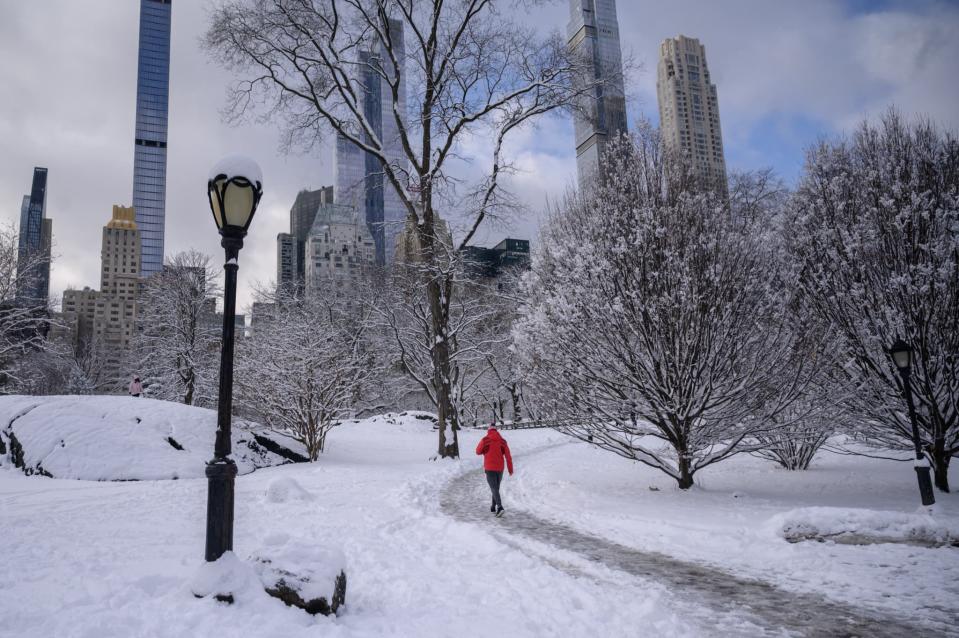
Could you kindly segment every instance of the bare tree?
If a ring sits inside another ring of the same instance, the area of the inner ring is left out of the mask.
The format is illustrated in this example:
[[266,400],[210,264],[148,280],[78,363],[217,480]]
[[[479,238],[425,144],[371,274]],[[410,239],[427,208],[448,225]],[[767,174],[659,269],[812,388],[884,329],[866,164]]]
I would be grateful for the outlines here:
[[690,488],[696,471],[742,452],[756,449],[755,434],[780,426],[773,420],[798,397],[809,376],[804,359],[793,356],[798,345],[786,311],[790,297],[778,277],[778,256],[767,236],[768,219],[746,225],[733,220],[725,194],[700,190],[689,170],[667,150],[656,130],[642,124],[633,139],[622,138],[609,150],[606,184],[568,198],[565,208],[551,218],[523,290],[527,298],[514,335],[546,414],[567,420],[566,433],[665,472],[683,489]]
[[365,340],[370,324],[371,311],[368,303],[358,303],[356,295],[332,285],[322,293],[305,299],[289,298],[273,299],[272,315],[240,346],[237,364],[238,404],[245,412],[258,416],[267,426],[300,442],[306,447],[310,460],[314,462],[325,448],[327,433],[344,419],[354,415],[375,369],[374,358]]
[[[484,221],[514,203],[502,190],[503,177],[512,169],[503,145],[511,134],[545,114],[575,104],[576,95],[595,91],[594,80],[583,81],[587,64],[573,55],[558,32],[543,39],[514,15],[527,3],[501,0],[226,0],[216,7],[206,37],[206,48],[222,63],[243,76],[230,95],[229,112],[236,118],[255,111],[265,118],[286,122],[285,139],[290,144],[310,146],[330,131],[376,160],[387,182],[400,199],[419,238],[426,265],[436,266],[423,272],[430,333],[436,344],[430,354],[440,427],[438,449],[440,456],[459,456],[456,430],[445,427],[453,416],[448,316],[456,292],[450,270],[444,269],[436,204],[441,201],[465,220],[465,229],[456,246],[467,246]],[[364,111],[361,77],[371,75],[385,85],[383,99],[391,104],[392,121],[383,130],[395,131],[404,161],[391,160],[384,137]],[[479,136],[491,141],[492,150],[485,169],[474,163],[481,176],[471,181],[453,173],[466,142]],[[373,56],[360,56],[361,51],[375,51]]]
[[912,445],[912,432],[900,378],[887,349],[897,337],[907,339],[914,349],[911,383],[916,401],[922,448],[931,462],[938,489],[948,491],[948,468],[951,457],[959,453],[959,142],[924,120],[910,125],[896,111],[889,111],[877,125],[863,123],[850,139],[825,142],[811,149],[792,207],[787,233],[790,248],[801,270],[800,285],[803,307],[834,329],[845,365],[834,370],[834,382],[851,388],[845,404],[860,419],[859,435],[884,448],[909,449]]
[[219,294],[218,277],[208,256],[192,250],[174,255],[161,271],[144,281],[140,297],[138,329],[134,345],[147,395],[162,399],[179,401],[189,405],[211,406],[215,403],[217,383],[217,358],[221,327],[215,311],[216,298]]
[[17,360],[40,347],[44,340],[49,324],[50,315],[46,299],[25,299],[17,292],[33,289],[32,282],[49,264],[50,257],[43,251],[19,252],[19,233],[14,226],[2,226],[0,230],[0,386],[9,391],[25,380],[20,373],[24,368],[16,365]]
[[475,406],[484,378],[491,373],[487,362],[494,338],[488,332],[488,324],[494,320],[495,309],[488,304],[480,286],[475,285],[459,275],[457,261],[447,252],[449,260],[442,268],[450,270],[448,276],[455,294],[446,304],[445,337],[439,338],[433,330],[432,316],[424,288],[428,285],[422,269],[431,267],[412,262],[393,271],[389,287],[375,308],[382,324],[393,337],[387,348],[416,390],[427,399],[430,407],[439,412],[443,388],[433,373],[436,348],[445,347],[449,361],[446,387],[449,391],[447,416],[448,436],[452,436],[475,411]]

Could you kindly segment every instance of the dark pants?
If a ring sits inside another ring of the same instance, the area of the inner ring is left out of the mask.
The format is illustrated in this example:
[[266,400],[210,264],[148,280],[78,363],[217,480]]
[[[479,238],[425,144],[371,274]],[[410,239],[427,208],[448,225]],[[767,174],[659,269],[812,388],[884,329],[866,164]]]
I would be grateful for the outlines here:
[[485,473],[492,495],[492,503],[498,508],[502,508],[502,504],[499,490],[503,474],[503,471],[494,471],[486,470]]

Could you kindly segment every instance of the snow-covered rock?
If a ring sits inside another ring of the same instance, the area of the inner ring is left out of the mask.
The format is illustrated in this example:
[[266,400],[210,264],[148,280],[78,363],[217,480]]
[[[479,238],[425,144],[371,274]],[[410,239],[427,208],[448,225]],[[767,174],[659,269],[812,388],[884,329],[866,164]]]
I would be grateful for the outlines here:
[[[143,480],[199,478],[204,476],[206,462],[212,457],[216,428],[216,411],[157,400],[114,396],[66,396],[52,397],[0,396],[0,427],[10,444],[12,460],[28,474],[42,474],[58,478],[93,480]],[[288,459],[266,449],[254,440],[254,435],[266,437],[301,454],[303,450],[295,442],[259,427],[233,420],[233,457],[241,475],[258,468],[288,463]]]
[[288,537],[279,542],[275,542],[250,558],[253,566],[266,592],[290,606],[301,608],[311,614],[334,615],[338,608],[345,600],[346,587],[345,556],[339,548],[323,546],[307,540],[293,541]]

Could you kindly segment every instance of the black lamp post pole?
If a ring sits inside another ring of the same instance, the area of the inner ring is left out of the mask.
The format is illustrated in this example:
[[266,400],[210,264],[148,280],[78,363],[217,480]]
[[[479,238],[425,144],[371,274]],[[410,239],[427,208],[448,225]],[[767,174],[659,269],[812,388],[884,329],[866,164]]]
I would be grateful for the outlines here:
[[910,380],[911,373],[909,365],[899,369],[901,375],[911,423],[913,440],[916,458],[915,470],[917,474],[922,505],[927,506],[934,504],[935,500],[930,474],[930,468],[922,450]]
[[236,294],[238,263],[238,254],[243,244],[243,233],[224,228],[221,243],[226,253],[223,323],[221,357],[219,381],[218,416],[214,458],[205,466],[208,485],[207,528],[205,557],[207,561],[216,561],[224,552],[233,550],[234,490],[234,480],[237,474],[237,467],[231,456],[231,428]]

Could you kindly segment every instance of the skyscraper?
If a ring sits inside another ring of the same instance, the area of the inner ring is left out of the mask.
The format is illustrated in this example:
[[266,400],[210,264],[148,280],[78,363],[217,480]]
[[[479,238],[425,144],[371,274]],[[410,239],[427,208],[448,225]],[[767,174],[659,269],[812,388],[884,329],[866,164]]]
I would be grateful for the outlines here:
[[334,204],[334,187],[328,186],[315,190],[302,190],[298,193],[290,212],[290,232],[277,234],[277,284],[286,288],[287,292],[302,292],[305,279],[305,255],[306,243],[318,211],[321,207]]
[[111,219],[102,229],[101,264],[101,290],[67,290],[63,292],[61,324],[57,331],[75,347],[81,347],[102,357],[102,375],[109,389],[124,387],[126,358],[135,332],[138,308],[137,297],[140,271],[141,243],[133,208],[114,205]]
[[580,105],[581,112],[574,117],[578,177],[581,184],[599,174],[600,165],[608,139],[627,130],[621,50],[615,0],[570,0],[570,21],[568,27],[569,46],[574,53],[581,56],[590,68],[590,77],[583,80],[596,82],[596,86]]
[[716,87],[711,81],[704,47],[697,39],[680,36],[662,41],[657,72],[657,92],[662,133],[666,143],[684,153],[696,173],[705,180],[726,189],[726,173]]
[[[335,200],[338,205],[353,207],[366,222],[373,237],[377,264],[384,264],[391,260],[395,249],[396,238],[402,229],[407,213],[398,193],[385,176],[381,162],[377,157],[366,153],[339,134],[336,143],[335,168]],[[380,49],[358,51],[357,77],[352,80],[361,95],[364,114],[382,145],[384,153],[390,165],[406,168],[408,162],[401,145],[392,96],[386,77],[392,77],[392,67],[388,53]],[[390,20],[395,59],[404,60],[404,29],[402,21]],[[405,78],[401,73],[398,99],[396,109],[401,120],[406,121]],[[366,143],[371,141],[364,132],[363,138]]]
[[140,11],[134,169],[133,201],[142,249],[141,275],[146,276],[162,270],[164,249],[166,171],[171,11],[171,0],[140,0]]
[[35,167],[32,181],[30,194],[23,197],[21,208],[18,248],[18,275],[16,296],[18,301],[34,304],[39,302],[44,304],[48,298],[49,288],[50,265],[49,261],[52,238],[52,222],[46,218],[46,210],[47,168]]
[[333,285],[340,287],[348,285],[375,264],[375,248],[373,238],[365,221],[353,207],[332,204],[320,206],[305,247],[305,294],[312,295],[323,290],[324,286]]
[[294,236],[289,233],[281,233],[277,235],[277,277],[276,282],[278,287],[287,293],[291,293],[296,290],[298,280],[297,276],[296,243]]

